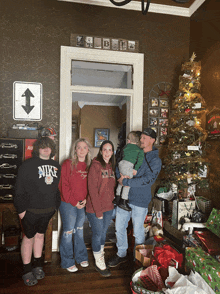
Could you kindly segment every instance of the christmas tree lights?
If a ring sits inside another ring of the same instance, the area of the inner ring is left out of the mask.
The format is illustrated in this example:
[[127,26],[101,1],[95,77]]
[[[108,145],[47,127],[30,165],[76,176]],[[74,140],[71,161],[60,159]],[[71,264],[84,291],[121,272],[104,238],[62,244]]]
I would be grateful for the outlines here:
[[196,185],[200,188],[208,188],[207,173],[207,163],[203,157],[204,151],[205,141],[207,137],[207,132],[203,128],[201,118],[206,111],[206,104],[200,93],[200,79],[201,63],[193,61],[197,55],[193,54],[189,62],[185,62],[182,66],[183,75],[179,76],[179,88],[176,93],[173,106],[174,110],[170,118],[167,155],[164,160],[164,165],[165,185],[176,189],[179,191],[184,191],[184,197],[190,197],[193,193],[195,196]]

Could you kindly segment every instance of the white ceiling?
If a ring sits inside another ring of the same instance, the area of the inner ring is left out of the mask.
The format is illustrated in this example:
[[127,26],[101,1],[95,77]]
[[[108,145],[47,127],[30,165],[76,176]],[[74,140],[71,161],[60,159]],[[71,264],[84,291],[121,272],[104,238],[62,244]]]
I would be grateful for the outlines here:
[[[191,17],[191,15],[206,1],[204,0],[190,0],[186,3],[178,3],[173,0],[151,0],[149,8],[148,13],[155,13],[173,15],[187,17]],[[70,2],[84,4],[102,6],[119,9],[124,9],[137,11],[141,11],[141,0],[134,0],[127,4],[128,5],[121,6],[119,7],[114,5],[108,0],[57,0],[59,1]],[[121,2],[121,0],[120,1],[117,2]]]

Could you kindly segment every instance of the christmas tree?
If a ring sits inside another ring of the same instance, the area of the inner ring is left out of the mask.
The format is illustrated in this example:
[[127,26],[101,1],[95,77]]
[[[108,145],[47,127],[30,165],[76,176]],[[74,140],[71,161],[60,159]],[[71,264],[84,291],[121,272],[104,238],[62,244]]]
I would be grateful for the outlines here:
[[201,118],[206,112],[206,104],[200,93],[200,81],[201,63],[193,61],[197,55],[193,54],[189,61],[182,64],[183,75],[179,76],[179,88],[174,98],[173,105],[173,109],[170,118],[167,154],[164,160],[164,171],[166,187],[172,188],[173,192],[182,192],[180,197],[189,197],[194,196],[196,187],[202,188],[207,187],[207,163],[204,158],[205,141],[207,137],[207,133],[203,128],[201,122],[202,122]]

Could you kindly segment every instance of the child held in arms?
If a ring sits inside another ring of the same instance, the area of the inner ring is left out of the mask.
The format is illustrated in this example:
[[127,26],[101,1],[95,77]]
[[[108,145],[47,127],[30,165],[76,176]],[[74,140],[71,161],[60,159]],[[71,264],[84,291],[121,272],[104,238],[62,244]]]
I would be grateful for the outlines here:
[[[132,131],[128,134],[127,139],[127,146],[126,144],[122,151],[123,156],[121,161],[120,161],[118,165],[119,171],[122,175],[127,176],[131,178],[137,174],[137,170],[139,169],[143,162],[144,156],[144,152],[139,146],[140,137],[138,133],[139,132]],[[129,211],[131,211],[131,209],[129,205],[128,204],[128,196],[130,188],[130,187],[118,184],[116,191],[116,196],[114,200],[113,199],[113,203],[117,205],[122,209]]]

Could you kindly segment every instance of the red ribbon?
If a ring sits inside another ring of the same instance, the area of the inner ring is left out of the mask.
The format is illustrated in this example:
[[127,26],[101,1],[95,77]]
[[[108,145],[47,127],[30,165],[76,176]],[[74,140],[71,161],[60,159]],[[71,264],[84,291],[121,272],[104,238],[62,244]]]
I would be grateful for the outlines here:
[[159,96],[167,95],[168,97],[170,93],[170,91],[165,91],[161,90],[161,94],[160,92]]

